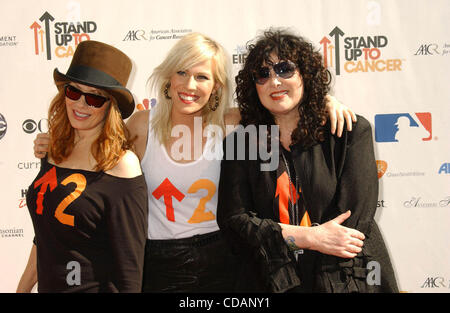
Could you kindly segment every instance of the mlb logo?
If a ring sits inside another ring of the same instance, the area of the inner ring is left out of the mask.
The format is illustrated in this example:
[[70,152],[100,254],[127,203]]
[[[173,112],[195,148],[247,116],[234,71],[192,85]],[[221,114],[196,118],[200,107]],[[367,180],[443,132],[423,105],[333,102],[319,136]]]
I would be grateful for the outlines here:
[[432,122],[431,113],[427,112],[422,113],[413,113],[379,114],[375,115],[375,142],[405,142],[430,141],[432,138]]

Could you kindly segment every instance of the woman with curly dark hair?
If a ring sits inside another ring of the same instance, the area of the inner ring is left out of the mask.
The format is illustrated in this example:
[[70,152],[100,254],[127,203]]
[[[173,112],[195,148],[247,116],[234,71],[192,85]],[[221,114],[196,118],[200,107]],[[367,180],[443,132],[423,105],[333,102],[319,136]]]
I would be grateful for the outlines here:
[[226,140],[233,139],[233,145],[225,144],[226,149],[233,147],[235,151],[250,150],[252,145],[270,145],[272,156],[279,156],[278,168],[272,171],[261,171],[263,161],[260,157],[255,160],[248,155],[243,159],[230,154],[222,161],[219,191],[218,222],[242,260],[237,291],[304,292],[398,292],[396,280],[382,236],[373,218],[377,207],[378,183],[370,123],[360,115],[351,132],[345,130],[341,138],[331,134],[325,108],[325,97],[328,91],[331,75],[323,65],[321,55],[303,38],[281,30],[269,30],[248,47],[248,55],[244,66],[236,78],[236,96],[244,126],[277,125],[279,132],[263,133],[267,128],[259,128],[258,141],[248,135],[244,143],[237,141],[239,129]]
[[[249,45],[249,53],[245,65],[236,78],[236,92],[242,118],[240,123],[245,126],[250,124],[261,125],[270,125],[276,123],[277,114],[268,108],[261,104],[258,94],[258,88],[262,88],[270,76],[268,67],[260,67],[263,63],[273,67],[272,55],[276,55],[281,60],[288,61],[281,64],[285,68],[274,67],[293,74],[296,68],[301,74],[303,95],[297,107],[299,117],[298,126],[293,133],[293,143],[301,141],[307,146],[323,136],[324,130],[323,126],[328,118],[324,103],[325,96],[329,92],[330,74],[328,70],[323,67],[321,54],[313,50],[313,46],[302,38],[291,35],[267,31],[264,36],[257,44]],[[255,76],[259,76],[259,80],[254,80]],[[263,84],[257,82],[264,82]]]

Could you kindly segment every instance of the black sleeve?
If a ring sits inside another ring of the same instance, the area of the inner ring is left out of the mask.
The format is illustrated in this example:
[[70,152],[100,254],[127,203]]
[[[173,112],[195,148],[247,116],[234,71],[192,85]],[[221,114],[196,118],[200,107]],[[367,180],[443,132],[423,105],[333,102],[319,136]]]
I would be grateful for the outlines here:
[[229,137],[224,141],[224,158],[221,164],[221,169],[217,215],[217,220],[220,228],[231,241],[233,245],[238,246],[251,256],[251,261],[257,269],[265,288],[271,292],[284,292],[301,284],[296,271],[296,267],[281,233],[281,228],[278,223],[270,219],[261,219],[256,212],[258,211],[254,204],[253,199],[259,195],[252,195],[250,184],[250,162],[257,161],[238,160],[236,155],[227,157],[226,150],[227,146],[226,141]]
[[351,210],[351,216],[341,225],[361,231],[366,237],[362,251],[355,258],[347,259],[326,255],[321,255],[321,263],[317,280],[323,289],[329,292],[373,292],[377,286],[369,286],[366,282],[367,271],[366,264],[374,251],[370,247],[371,236],[370,232],[373,228],[374,216],[376,211],[378,196],[378,181],[376,163],[374,155],[371,127],[368,121],[363,116],[358,116],[358,121],[354,126],[352,132],[347,132],[342,143],[344,152],[338,165],[338,181],[336,193],[337,204],[336,215]]
[[374,152],[371,127],[368,121],[361,116],[358,116],[358,121],[354,126],[353,131],[348,133],[348,137],[345,156],[342,161],[342,172],[340,176],[337,191],[337,204],[340,212],[344,212],[350,209],[352,213],[350,217],[342,225],[357,229],[363,233],[367,233],[373,220],[376,210],[378,198],[378,181],[377,170]]
[[113,186],[114,198],[110,201],[111,206],[106,215],[106,220],[109,236],[110,246],[113,256],[113,282],[119,292],[141,292],[145,244],[147,236],[147,222],[148,208],[147,189],[144,178],[142,175],[138,177],[130,179],[121,179]]

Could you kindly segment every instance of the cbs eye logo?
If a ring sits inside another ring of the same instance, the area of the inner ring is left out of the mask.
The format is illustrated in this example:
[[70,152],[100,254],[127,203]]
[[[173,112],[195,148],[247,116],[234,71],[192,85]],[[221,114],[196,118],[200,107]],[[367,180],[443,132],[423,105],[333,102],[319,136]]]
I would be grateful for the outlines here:
[[1,139],[5,136],[7,129],[7,125],[6,120],[2,114],[0,112],[0,139]]
[[32,119],[28,119],[23,122],[22,127],[23,131],[28,134],[32,134],[33,133],[37,130],[42,133],[44,133],[48,132],[48,121],[45,117],[37,122]]

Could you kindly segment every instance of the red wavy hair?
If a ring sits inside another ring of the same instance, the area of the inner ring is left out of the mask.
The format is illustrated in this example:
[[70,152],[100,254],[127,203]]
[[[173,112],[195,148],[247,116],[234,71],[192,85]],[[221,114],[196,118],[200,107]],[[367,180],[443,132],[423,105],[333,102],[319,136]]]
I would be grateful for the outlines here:
[[[111,105],[106,115],[104,125],[100,134],[91,147],[91,152],[97,163],[95,170],[100,171],[106,171],[114,167],[119,161],[125,151],[129,149],[134,150],[133,144],[129,137],[129,133],[118,109],[117,103],[115,98],[109,95]],[[65,102],[64,85],[68,82],[58,82],[57,85],[59,92],[51,102],[48,114],[50,142],[49,152],[56,165],[69,157],[73,150],[74,146],[75,131],[68,118]]]

